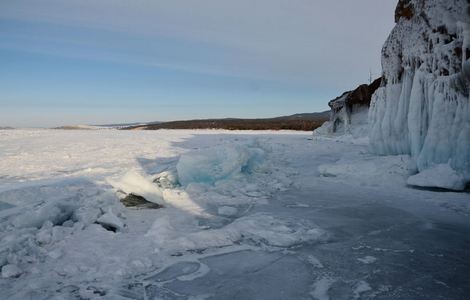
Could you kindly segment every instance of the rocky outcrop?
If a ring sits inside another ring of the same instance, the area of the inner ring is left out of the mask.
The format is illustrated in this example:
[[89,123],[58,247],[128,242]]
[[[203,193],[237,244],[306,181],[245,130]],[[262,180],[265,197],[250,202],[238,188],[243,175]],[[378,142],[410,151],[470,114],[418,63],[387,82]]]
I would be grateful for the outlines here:
[[163,206],[157,203],[151,202],[141,196],[136,194],[130,193],[120,200],[123,205],[127,207],[137,208],[146,209],[156,209],[163,208]]
[[410,0],[400,0],[398,4],[397,5],[395,12],[395,23],[396,23],[402,18],[409,20],[414,16],[414,9],[413,5]]
[[382,79],[378,78],[370,84],[365,84],[361,85],[355,89],[344,93],[340,96],[328,102],[328,104],[331,109],[330,116],[330,120],[327,122],[320,128],[315,131],[315,134],[324,134],[328,135],[341,134],[352,134],[356,136],[363,136],[367,134],[367,116],[369,107],[373,93],[378,89],[381,83]]
[[370,147],[372,152],[383,155],[398,154],[410,154],[415,162],[417,170],[421,171],[438,164],[448,164],[470,181],[470,100],[469,96],[470,86],[470,19],[469,0],[399,0],[395,14],[396,25],[382,49],[383,80],[382,85],[373,96],[369,113],[370,135]]

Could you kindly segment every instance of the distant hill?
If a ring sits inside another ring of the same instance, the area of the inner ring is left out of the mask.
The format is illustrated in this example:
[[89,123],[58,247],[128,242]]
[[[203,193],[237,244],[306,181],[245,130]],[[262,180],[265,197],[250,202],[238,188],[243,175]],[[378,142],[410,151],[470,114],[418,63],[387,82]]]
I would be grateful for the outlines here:
[[276,117],[270,119],[279,120],[313,120],[324,119],[328,120],[330,116],[330,111],[324,111],[324,112],[304,113],[300,113],[287,116]]
[[52,128],[53,129],[70,130],[94,130],[101,129],[101,128],[96,126],[90,125],[67,125],[63,126]]
[[54,129],[71,130],[91,130],[110,129],[121,129],[129,127],[146,126],[146,125],[157,124],[161,122],[152,122],[148,123],[142,122],[136,122],[134,123],[119,123],[115,124],[93,125],[66,125],[58,127],[52,128]]
[[329,111],[313,113],[303,113],[285,116],[270,118],[245,119],[237,118],[211,119],[204,119],[186,120],[165,122],[141,125],[127,127],[122,129],[133,130],[147,130],[170,129],[216,129],[239,130],[290,130],[311,131],[322,125],[325,121],[329,120]]
[[142,122],[124,123],[109,124],[95,125],[91,125],[93,126],[105,128],[118,128],[118,129],[127,127],[131,127],[147,125],[162,123],[158,121],[153,121],[155,122]]
[[3,126],[0,126],[0,130],[10,130],[15,129],[13,127],[5,126],[1,127]]

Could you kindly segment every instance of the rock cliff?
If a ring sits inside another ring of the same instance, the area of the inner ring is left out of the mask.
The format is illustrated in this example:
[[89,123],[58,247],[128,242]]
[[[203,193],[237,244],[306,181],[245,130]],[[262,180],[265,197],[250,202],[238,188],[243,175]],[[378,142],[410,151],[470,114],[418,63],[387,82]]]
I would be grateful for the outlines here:
[[468,181],[470,180],[470,100],[469,96],[470,84],[470,2],[466,0],[399,0],[395,14],[396,25],[383,46],[382,55],[383,78],[382,85],[373,95],[369,113],[369,126],[370,148],[372,152],[380,155],[401,154],[411,154],[419,172],[439,164],[448,164]]
[[328,102],[328,104],[331,109],[330,114],[330,120],[327,122],[320,128],[315,131],[315,134],[330,135],[334,135],[351,134],[357,137],[366,136],[368,132],[368,125],[367,121],[368,111],[373,93],[379,88],[382,79],[378,78],[370,84],[363,84],[353,90],[345,92],[340,96]]

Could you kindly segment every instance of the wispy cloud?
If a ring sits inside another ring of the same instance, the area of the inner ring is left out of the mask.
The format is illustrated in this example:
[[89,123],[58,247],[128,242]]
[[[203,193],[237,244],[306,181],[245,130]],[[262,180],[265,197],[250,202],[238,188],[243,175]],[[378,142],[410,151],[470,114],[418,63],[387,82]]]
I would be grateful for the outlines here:
[[[376,73],[380,71],[380,48],[393,24],[393,11],[396,0],[365,0],[343,1],[317,0],[242,0],[232,1],[210,0],[79,0],[16,0],[0,2],[0,62],[2,66],[0,72],[0,120],[10,125],[31,123],[56,124],[73,122],[103,122],[97,110],[106,113],[107,122],[229,116],[248,117],[269,116],[326,109],[327,101],[343,91],[368,80],[369,69]],[[46,107],[46,114],[37,110]]]
[[[96,44],[110,42],[104,47],[111,52],[104,57],[97,52],[94,59],[121,60],[125,62],[152,65],[204,73],[261,78],[272,80],[296,81],[312,84],[317,81],[326,84],[332,80],[339,80],[347,84],[367,78],[368,69],[380,70],[379,49],[392,25],[392,13],[396,0],[377,1],[373,0],[343,1],[281,0],[256,0],[224,1],[214,0],[192,1],[174,0],[170,1],[130,0],[71,1],[55,0],[17,0],[1,2],[0,7],[0,18],[87,29],[91,31],[111,32],[123,35],[123,39],[105,39],[101,41],[91,41]],[[159,49],[155,42],[163,39],[181,41],[186,50],[185,56],[165,57],[166,53],[150,52]],[[214,62],[211,57],[202,57],[196,53],[191,61],[191,47],[197,51],[201,44],[212,54],[217,52],[225,57]],[[135,36],[141,39],[130,51],[125,36]],[[72,52],[61,55],[85,55]],[[52,53],[53,49],[36,49]],[[80,43],[88,40],[83,36]],[[90,60],[93,55],[86,54]]]

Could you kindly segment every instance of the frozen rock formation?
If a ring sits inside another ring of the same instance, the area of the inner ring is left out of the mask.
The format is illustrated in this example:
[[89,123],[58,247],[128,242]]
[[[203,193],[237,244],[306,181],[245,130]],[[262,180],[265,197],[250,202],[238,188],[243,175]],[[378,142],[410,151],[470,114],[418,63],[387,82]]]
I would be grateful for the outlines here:
[[465,180],[461,175],[457,174],[455,170],[451,168],[448,164],[438,164],[408,178],[407,183],[410,185],[421,187],[431,187],[447,189],[461,191],[465,189]]
[[370,136],[370,148],[373,153],[384,155],[397,154],[411,154],[419,172],[438,164],[448,164],[464,177],[466,181],[470,181],[470,101],[469,97],[470,79],[470,2],[466,0],[399,0],[395,15],[396,25],[387,40],[382,51],[383,80],[382,85],[373,96],[369,112]]
[[344,93],[340,96],[332,100],[327,104],[331,107],[330,117],[330,121],[324,123],[322,127],[314,131],[314,135],[334,135],[351,134],[356,137],[366,136],[368,133],[368,111],[372,95],[380,85],[381,81],[380,77],[368,85],[366,84],[361,85],[355,89]]

